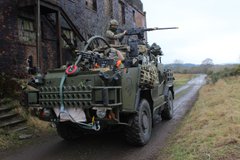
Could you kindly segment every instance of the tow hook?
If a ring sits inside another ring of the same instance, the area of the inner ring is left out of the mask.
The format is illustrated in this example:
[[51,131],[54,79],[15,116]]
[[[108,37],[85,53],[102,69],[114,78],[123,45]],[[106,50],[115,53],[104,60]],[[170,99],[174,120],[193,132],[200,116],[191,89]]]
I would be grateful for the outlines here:
[[85,123],[81,123],[81,122],[76,124],[80,125],[79,126],[79,127],[87,129],[91,129],[97,131],[99,131],[101,128],[99,122],[100,121],[95,121],[97,122],[87,124]]
[[100,124],[99,121],[95,121],[95,117],[93,115],[92,120],[92,129],[96,131],[99,131],[101,127],[100,128]]
[[92,120],[92,122],[87,124],[85,123],[80,123],[82,122],[76,123],[81,127],[87,129],[91,129],[97,131],[99,131],[101,129],[99,121],[95,121],[95,117],[93,115]]
[[99,122],[100,121],[95,121],[97,122],[93,125],[93,129],[96,131],[99,131],[101,128]]

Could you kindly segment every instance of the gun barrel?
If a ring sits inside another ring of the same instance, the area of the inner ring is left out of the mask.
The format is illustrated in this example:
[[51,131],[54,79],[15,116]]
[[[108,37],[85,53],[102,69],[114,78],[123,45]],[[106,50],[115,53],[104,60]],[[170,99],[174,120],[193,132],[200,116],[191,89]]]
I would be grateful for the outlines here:
[[162,28],[156,27],[155,30],[161,30],[174,29],[178,29],[178,27],[168,27]]
[[148,28],[144,29],[144,31],[148,31],[161,30],[175,29],[178,29],[178,27],[168,27],[162,28],[156,27],[154,28]]

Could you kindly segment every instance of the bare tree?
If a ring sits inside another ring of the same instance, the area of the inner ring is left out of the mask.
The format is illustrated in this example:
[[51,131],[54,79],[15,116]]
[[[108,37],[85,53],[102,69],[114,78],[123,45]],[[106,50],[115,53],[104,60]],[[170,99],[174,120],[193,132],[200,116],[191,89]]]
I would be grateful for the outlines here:
[[206,58],[206,59],[202,61],[202,65],[207,66],[213,66],[214,64],[212,59],[208,58]]
[[202,71],[203,73],[207,73],[209,69],[210,68],[214,65],[213,60],[209,58],[205,58],[207,59],[203,60],[201,65]]

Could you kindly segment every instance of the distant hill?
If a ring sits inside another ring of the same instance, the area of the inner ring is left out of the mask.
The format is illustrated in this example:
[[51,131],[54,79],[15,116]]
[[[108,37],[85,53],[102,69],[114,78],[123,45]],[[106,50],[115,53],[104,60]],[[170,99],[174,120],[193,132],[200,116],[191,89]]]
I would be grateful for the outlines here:
[[213,65],[207,68],[208,69],[206,71],[206,67],[202,66],[204,65],[198,64],[186,63],[178,64],[174,63],[176,64],[164,64],[164,68],[166,69],[170,69],[174,71],[172,72],[179,73],[207,73],[207,71],[216,71],[222,70],[226,68],[233,68],[237,66],[237,64],[219,64]]
[[165,64],[165,68],[169,68],[173,69],[181,67],[184,68],[189,68],[201,66],[199,64],[185,63],[183,64]]

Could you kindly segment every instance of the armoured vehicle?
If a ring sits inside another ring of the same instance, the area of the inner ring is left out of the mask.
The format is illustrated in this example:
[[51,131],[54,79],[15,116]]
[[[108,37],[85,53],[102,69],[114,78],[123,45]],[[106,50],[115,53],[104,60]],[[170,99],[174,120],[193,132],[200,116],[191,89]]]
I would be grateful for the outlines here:
[[[146,29],[139,28],[137,29],[128,30],[128,41],[126,45],[116,46],[109,45],[104,38],[97,36],[90,38],[84,48],[80,51],[76,51],[76,61],[58,69],[50,70],[46,75],[35,77],[32,83],[33,88],[27,92],[27,104],[35,111],[35,115],[42,120],[52,122],[56,124],[58,134],[65,140],[72,140],[86,133],[93,132],[103,131],[112,127],[122,128],[126,137],[127,142],[136,145],[144,145],[150,140],[153,125],[154,117],[161,116],[163,120],[170,120],[173,115],[174,86],[173,84],[174,78],[172,72],[164,69],[161,60],[162,53],[161,48],[154,43],[151,47],[144,43],[143,36],[145,31],[155,30],[160,28]],[[110,57],[117,52],[121,52],[125,54],[124,62]],[[136,34],[135,38],[131,37]]]

